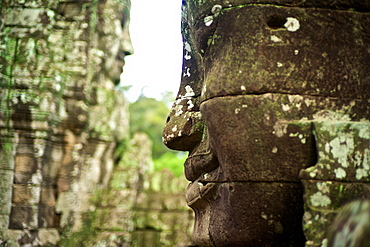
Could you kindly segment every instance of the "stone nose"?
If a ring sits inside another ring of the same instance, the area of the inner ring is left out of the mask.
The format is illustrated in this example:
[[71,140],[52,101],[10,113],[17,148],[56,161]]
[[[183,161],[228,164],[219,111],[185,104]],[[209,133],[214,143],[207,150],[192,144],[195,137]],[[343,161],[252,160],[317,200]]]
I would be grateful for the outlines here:
[[201,115],[200,111],[190,111],[193,107],[193,103],[191,98],[179,98],[173,105],[165,126],[163,132],[162,136],[163,142],[168,148],[181,151],[187,151],[192,152],[196,146],[198,146],[202,139],[204,127],[204,124]]
[[122,51],[123,52],[125,56],[130,55],[131,55],[134,53],[134,49],[132,43],[129,28],[128,24],[123,27],[123,32],[120,44],[120,51]]

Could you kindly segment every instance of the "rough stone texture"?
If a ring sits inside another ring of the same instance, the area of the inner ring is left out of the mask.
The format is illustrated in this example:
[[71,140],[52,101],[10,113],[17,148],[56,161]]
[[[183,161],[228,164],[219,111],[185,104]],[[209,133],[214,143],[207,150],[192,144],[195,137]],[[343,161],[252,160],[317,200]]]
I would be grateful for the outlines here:
[[[305,214],[303,220],[305,234],[308,240],[306,246],[320,246],[326,242],[327,230],[332,223],[333,218],[338,211],[348,202],[358,199],[370,198],[370,157],[368,154],[370,149],[369,122],[331,121],[322,119],[321,121],[313,122],[318,158],[316,165],[301,171],[300,175],[305,189],[304,200],[305,198]],[[318,228],[323,230],[318,232]]]
[[[114,162],[113,152],[117,142],[123,142],[128,136],[127,104],[121,92],[114,88],[114,83],[119,77],[123,63],[123,56],[132,53],[128,35],[129,2],[121,3],[113,1],[1,1],[0,80],[0,124],[1,190],[1,241],[10,244],[16,239],[19,245],[28,244],[35,246],[57,243],[60,239],[61,228],[76,231],[82,228],[85,213],[92,210],[90,199],[97,189],[108,186]],[[110,39],[111,43],[108,50],[105,43]]]
[[[326,229],[330,224],[336,212],[349,200],[370,197],[368,160],[369,140],[369,61],[369,1],[363,1],[257,1],[239,0],[219,1],[207,0],[201,1],[187,0],[183,2],[182,29],[184,44],[182,80],[177,98],[173,106],[163,133],[164,144],[173,149],[189,151],[189,156],[185,163],[185,175],[191,182],[187,190],[187,203],[195,212],[195,223],[194,242],[200,246],[325,246]],[[292,223],[295,233],[284,222]],[[274,231],[273,226],[279,224],[278,231]],[[252,194],[260,191],[258,199]],[[267,207],[270,214],[262,214]],[[288,208],[283,214],[277,210]],[[250,192],[249,186],[255,187],[254,192]],[[270,217],[275,223],[268,224]],[[303,218],[303,228],[299,226]],[[266,188],[266,183],[273,187]],[[296,202],[292,208],[291,201]]]
[[184,192],[187,182],[183,177],[176,177],[170,172],[166,170],[150,175],[145,181],[143,189],[138,195],[137,201],[135,207],[134,214],[134,218],[135,229],[132,236],[132,246],[147,246],[149,242],[153,246],[188,246],[192,243],[191,238],[193,227],[193,220],[194,216],[187,206],[184,197]]
[[[137,217],[133,216],[138,195],[144,188],[143,176],[148,176],[152,162],[149,142],[146,137],[138,136],[129,142],[127,103],[117,86],[125,57],[133,52],[128,29],[130,1],[103,0],[65,1],[28,0],[20,1],[7,0],[0,2],[0,193],[0,245],[19,246],[131,246]],[[154,222],[164,229],[161,235],[167,242],[161,240],[162,246],[175,246],[176,242],[190,244],[188,231],[169,227],[178,217],[188,230],[192,218],[187,216],[190,212],[181,207],[177,213],[178,194],[175,190],[174,205],[170,199],[163,199],[163,205],[176,211],[175,217],[165,215],[166,223]],[[129,146],[122,157],[116,157],[116,145]],[[177,238],[175,231],[182,231]]]
[[329,229],[328,242],[328,247],[334,247],[343,246],[344,243],[347,246],[356,246],[363,247],[367,246],[370,240],[370,225],[369,227],[370,219],[370,200],[357,200],[348,204],[343,207],[335,218],[333,224]]

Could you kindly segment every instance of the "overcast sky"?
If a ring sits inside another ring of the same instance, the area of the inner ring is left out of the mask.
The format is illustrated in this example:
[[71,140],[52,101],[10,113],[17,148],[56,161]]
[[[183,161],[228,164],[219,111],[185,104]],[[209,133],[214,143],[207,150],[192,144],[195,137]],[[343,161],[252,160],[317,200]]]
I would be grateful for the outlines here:
[[172,91],[176,95],[180,83],[181,75],[182,53],[181,28],[181,0],[132,0],[130,30],[132,42],[134,49],[134,54],[125,58],[126,62],[121,79],[121,86],[132,85],[131,89],[125,94],[129,101],[134,102],[140,95],[142,91],[145,96],[161,99],[161,93],[168,91]]

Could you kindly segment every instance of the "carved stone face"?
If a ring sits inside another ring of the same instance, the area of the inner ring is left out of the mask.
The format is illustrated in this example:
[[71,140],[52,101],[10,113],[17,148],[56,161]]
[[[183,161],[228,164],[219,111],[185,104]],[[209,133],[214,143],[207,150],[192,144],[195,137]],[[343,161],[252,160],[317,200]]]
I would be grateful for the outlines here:
[[122,73],[125,62],[124,60],[125,56],[133,53],[133,49],[129,30],[130,12],[131,3],[130,0],[121,1],[109,0],[98,2],[100,3],[99,8],[99,48],[105,53],[103,56],[103,70],[109,79],[110,79],[116,84],[118,84],[120,79],[119,76]]
[[358,22],[356,13],[314,8],[308,2],[303,6],[289,2],[292,7],[255,4],[245,0],[227,1],[201,1],[189,0],[183,2],[182,30],[184,41],[184,53],[182,83],[163,133],[164,143],[172,149],[190,151],[185,166],[186,178],[191,181],[186,193],[187,203],[195,212],[194,242],[200,246],[303,246],[305,241],[302,228],[303,202],[303,189],[298,175],[301,170],[315,165],[318,159],[313,132],[314,121],[350,120],[355,121],[369,115],[366,99],[370,93],[369,83],[359,78],[369,78],[370,72],[363,63],[369,64],[369,55],[362,43],[369,38],[355,31],[365,27],[364,22]]

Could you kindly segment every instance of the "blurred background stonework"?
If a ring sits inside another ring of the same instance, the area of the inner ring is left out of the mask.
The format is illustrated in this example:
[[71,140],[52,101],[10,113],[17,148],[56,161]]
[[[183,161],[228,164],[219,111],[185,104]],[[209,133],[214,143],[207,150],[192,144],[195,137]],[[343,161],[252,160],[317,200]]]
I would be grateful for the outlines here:
[[121,91],[117,87],[125,56],[133,53],[128,30],[130,2],[126,0],[52,0],[6,0],[0,2],[0,240],[0,246],[186,246],[191,244],[190,236],[193,218],[183,199],[187,182],[168,171],[154,171],[150,140],[143,134],[130,135],[128,104]]

